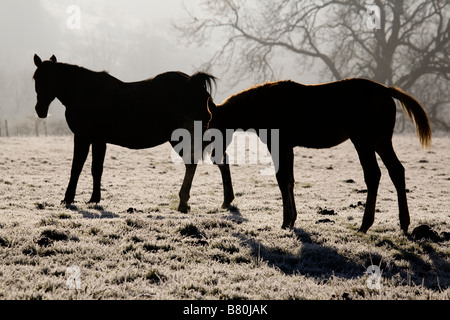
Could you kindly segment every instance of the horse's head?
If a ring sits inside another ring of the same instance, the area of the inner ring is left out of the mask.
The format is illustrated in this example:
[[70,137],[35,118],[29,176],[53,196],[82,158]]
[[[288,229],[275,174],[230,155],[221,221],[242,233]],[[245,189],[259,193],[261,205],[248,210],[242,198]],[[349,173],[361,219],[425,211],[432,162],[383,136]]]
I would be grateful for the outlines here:
[[[200,100],[204,101],[211,98],[211,94],[213,87],[216,83],[216,78],[209,74],[202,72],[198,72],[194,74],[189,78],[190,87],[188,86],[189,93],[187,93],[188,96],[192,96],[198,101]],[[210,114],[207,108],[202,107],[201,109],[197,109],[201,112],[195,115],[200,117],[205,123],[210,120]]]
[[207,111],[209,112],[210,118],[210,119],[207,126],[209,128],[217,128],[221,126],[220,107],[217,107],[212,98],[210,97],[207,102]]
[[34,57],[34,62],[37,68],[34,74],[33,78],[35,81],[35,89],[37,96],[37,103],[35,108],[37,115],[41,118],[46,118],[47,116],[50,103],[55,99],[56,93],[57,81],[55,77],[55,65],[57,61],[56,57],[54,55],[47,61],[42,61],[40,57],[35,54]]

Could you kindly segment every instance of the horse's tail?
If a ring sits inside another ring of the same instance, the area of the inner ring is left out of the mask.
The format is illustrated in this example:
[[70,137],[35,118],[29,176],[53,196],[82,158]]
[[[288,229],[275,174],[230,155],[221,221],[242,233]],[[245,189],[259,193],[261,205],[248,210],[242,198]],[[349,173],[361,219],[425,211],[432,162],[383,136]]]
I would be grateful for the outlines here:
[[430,147],[432,134],[431,132],[429,119],[424,109],[418,101],[410,95],[406,93],[399,88],[394,86],[388,89],[390,89],[391,96],[395,98],[401,102],[404,111],[408,116],[415,124],[418,137],[422,146],[426,148]]
[[202,72],[197,72],[190,77],[189,81],[199,85],[203,86],[210,96],[211,96],[213,87],[213,85],[216,85],[216,77],[213,76],[209,74]]

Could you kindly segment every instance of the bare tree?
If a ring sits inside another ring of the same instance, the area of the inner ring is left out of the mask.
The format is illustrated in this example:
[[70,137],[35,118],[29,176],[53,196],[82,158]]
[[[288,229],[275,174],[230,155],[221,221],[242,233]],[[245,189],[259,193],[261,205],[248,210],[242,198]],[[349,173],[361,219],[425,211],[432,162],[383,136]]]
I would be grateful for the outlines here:
[[450,106],[450,92],[447,87],[450,77],[450,4],[448,0],[376,0],[369,6],[365,0],[266,0],[252,1],[230,0],[204,0],[201,5],[208,14],[200,17],[189,11],[187,20],[176,24],[181,39],[190,43],[204,44],[210,41],[220,43],[220,47],[208,63],[209,66],[222,65],[233,74],[234,80],[251,77],[257,80],[269,80],[279,77],[273,63],[280,53],[289,53],[297,57],[295,66],[300,74],[309,71],[313,63],[319,65],[319,73],[323,81],[338,80],[350,77],[365,77],[384,84],[398,86],[416,95],[425,104],[435,128],[449,129],[449,119],[440,118]]

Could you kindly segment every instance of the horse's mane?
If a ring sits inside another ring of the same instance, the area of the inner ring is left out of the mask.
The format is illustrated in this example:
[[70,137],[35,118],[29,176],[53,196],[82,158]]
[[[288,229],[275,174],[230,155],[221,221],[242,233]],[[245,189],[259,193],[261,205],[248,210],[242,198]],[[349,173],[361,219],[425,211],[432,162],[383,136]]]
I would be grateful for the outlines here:
[[[101,71],[95,71],[76,65],[58,62],[59,63],[55,63],[55,66],[57,66],[58,70],[57,72],[61,72],[61,70],[68,71],[72,73],[77,77],[89,75],[92,77],[98,76],[102,77],[111,78],[115,78],[109,74],[109,72],[105,70]],[[39,70],[39,68],[34,72],[33,77],[34,81],[36,79],[36,75]]]
[[246,103],[251,102],[257,98],[260,99],[262,94],[270,88],[276,87],[282,85],[290,85],[288,84],[299,85],[291,80],[282,80],[284,81],[268,82],[262,84],[256,85],[250,88],[233,95],[224,101],[221,105],[230,104],[235,104],[237,105],[241,103]]
[[63,70],[68,70],[78,75],[87,75],[109,77],[114,77],[109,74],[109,72],[105,70],[101,71],[94,71],[81,66],[64,63],[57,63],[58,67]]

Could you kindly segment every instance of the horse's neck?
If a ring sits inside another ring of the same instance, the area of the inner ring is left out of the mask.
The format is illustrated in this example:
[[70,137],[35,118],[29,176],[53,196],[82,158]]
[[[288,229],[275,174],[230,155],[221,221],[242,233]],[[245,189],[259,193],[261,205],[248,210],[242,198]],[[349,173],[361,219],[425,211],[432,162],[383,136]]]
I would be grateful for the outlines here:
[[243,100],[236,100],[234,101],[228,101],[219,107],[223,108],[222,114],[220,115],[222,119],[222,124],[228,129],[241,129],[245,131],[252,128],[248,125],[254,122],[252,120],[254,112],[254,103],[250,103]]
[[58,86],[59,86],[57,94],[57,98],[67,107],[75,97],[75,95],[80,93],[81,90],[78,89],[83,82],[80,76],[78,71],[75,66],[68,65],[62,64],[57,64],[58,66],[57,73],[56,78],[57,76]]

